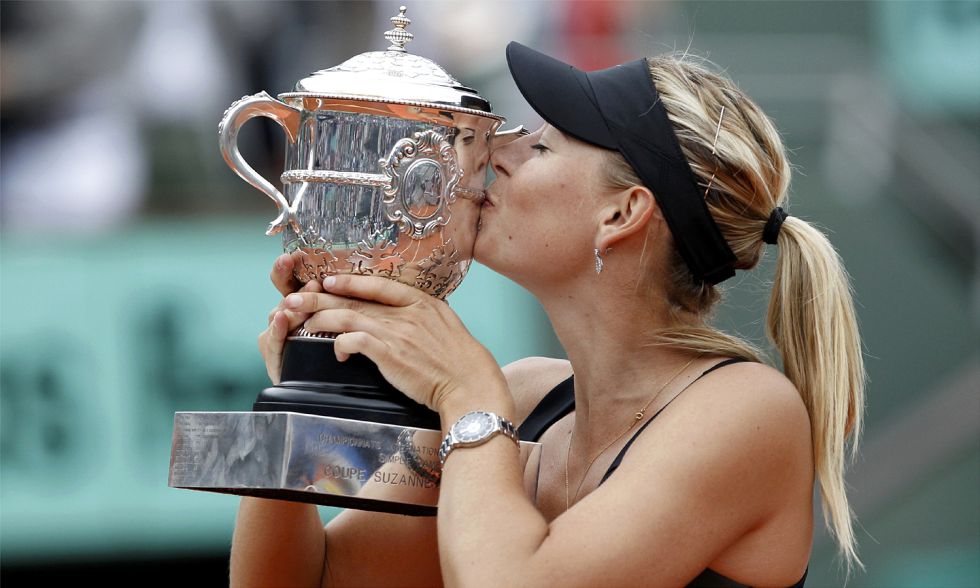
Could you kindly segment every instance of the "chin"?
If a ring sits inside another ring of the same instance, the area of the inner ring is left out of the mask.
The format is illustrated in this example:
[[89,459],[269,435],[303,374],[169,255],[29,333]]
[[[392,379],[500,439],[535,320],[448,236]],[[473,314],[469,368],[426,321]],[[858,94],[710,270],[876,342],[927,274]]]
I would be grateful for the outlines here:
[[486,231],[481,230],[477,234],[473,247],[473,260],[479,263],[494,272],[520,285],[524,286],[519,276],[528,271],[528,267],[515,267],[514,262],[529,259],[525,256],[518,256],[517,260],[512,255],[508,257],[505,251],[513,251],[513,243],[506,241],[502,244],[497,240],[496,235],[492,230]]
[[[487,243],[487,239],[482,232],[478,232],[473,247],[473,260],[487,266],[492,268],[492,260],[486,260],[488,249],[491,253],[494,248],[489,244]],[[488,256],[492,258],[492,254]]]
[[490,236],[482,232],[478,233],[473,247],[473,260],[485,266],[495,272],[505,275],[499,268],[500,267],[498,255],[500,248],[495,244]]

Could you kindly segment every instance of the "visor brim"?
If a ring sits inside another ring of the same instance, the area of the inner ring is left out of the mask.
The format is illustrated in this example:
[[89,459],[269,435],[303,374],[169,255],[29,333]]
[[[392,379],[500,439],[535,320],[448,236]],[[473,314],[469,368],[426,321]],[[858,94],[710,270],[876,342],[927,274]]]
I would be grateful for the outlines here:
[[599,110],[586,73],[570,65],[516,42],[510,42],[506,48],[506,58],[510,72],[520,92],[534,110],[548,123],[559,130],[583,141],[608,149],[618,149],[618,145],[609,130]]

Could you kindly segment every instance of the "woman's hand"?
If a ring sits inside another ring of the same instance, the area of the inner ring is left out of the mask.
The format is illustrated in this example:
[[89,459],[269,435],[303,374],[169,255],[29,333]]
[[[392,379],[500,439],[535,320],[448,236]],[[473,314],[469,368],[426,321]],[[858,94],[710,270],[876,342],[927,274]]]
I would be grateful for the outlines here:
[[302,291],[285,297],[284,308],[295,316],[310,316],[304,327],[311,332],[341,333],[335,340],[334,348],[338,361],[345,361],[351,354],[361,353],[377,364],[385,379],[412,399],[438,412],[453,394],[474,394],[478,389],[501,390],[500,386],[474,386],[473,382],[488,383],[496,379],[507,389],[503,375],[489,351],[474,339],[447,304],[405,284],[375,276],[341,274],[324,279],[322,292]]
[[[278,305],[271,310],[268,317],[268,328],[258,336],[258,346],[265,362],[268,374],[273,384],[279,384],[282,364],[283,349],[287,335],[310,317],[309,313],[295,312],[287,309],[281,300]],[[311,281],[300,288],[299,283],[293,276],[294,260],[287,254],[283,254],[276,261],[270,275],[271,281],[284,297],[298,290],[304,292],[323,292],[318,281]]]

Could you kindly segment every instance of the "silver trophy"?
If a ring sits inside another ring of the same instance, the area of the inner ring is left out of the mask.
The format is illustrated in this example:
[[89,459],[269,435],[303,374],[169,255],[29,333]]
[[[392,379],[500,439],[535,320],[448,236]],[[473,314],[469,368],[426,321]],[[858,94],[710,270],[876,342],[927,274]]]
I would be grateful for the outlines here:
[[[491,146],[525,133],[522,128],[497,134],[502,118],[492,113],[489,102],[460,83],[432,61],[406,52],[405,46],[412,38],[403,6],[385,37],[391,45],[385,50],[360,54],[337,66],[310,74],[277,100],[263,92],[239,99],[226,111],[219,126],[220,148],[226,162],[240,177],[276,202],[279,212],[266,234],[282,234],[285,251],[294,257],[295,277],[302,283],[339,273],[376,275],[403,282],[442,300],[459,286],[471,263]],[[175,416],[169,486],[415,515],[434,514],[438,498],[440,427],[438,415],[393,389],[369,359],[357,354],[344,363],[336,362],[331,335],[298,330],[289,336],[283,355],[282,382],[261,392],[251,412],[178,412]],[[238,153],[237,134],[243,123],[257,116],[271,117],[285,130],[287,141],[281,191],[253,170]],[[540,445],[521,442],[529,495],[536,491]]]

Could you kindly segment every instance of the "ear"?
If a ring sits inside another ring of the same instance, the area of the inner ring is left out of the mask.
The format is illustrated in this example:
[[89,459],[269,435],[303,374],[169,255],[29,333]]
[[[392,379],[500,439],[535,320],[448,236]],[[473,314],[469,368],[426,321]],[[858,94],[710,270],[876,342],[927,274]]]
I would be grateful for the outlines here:
[[633,186],[618,193],[611,198],[608,205],[604,206],[600,211],[600,225],[597,237],[596,247],[602,252],[634,235],[643,233],[649,228],[651,222],[662,224],[664,220],[655,198],[649,189],[642,186]]

